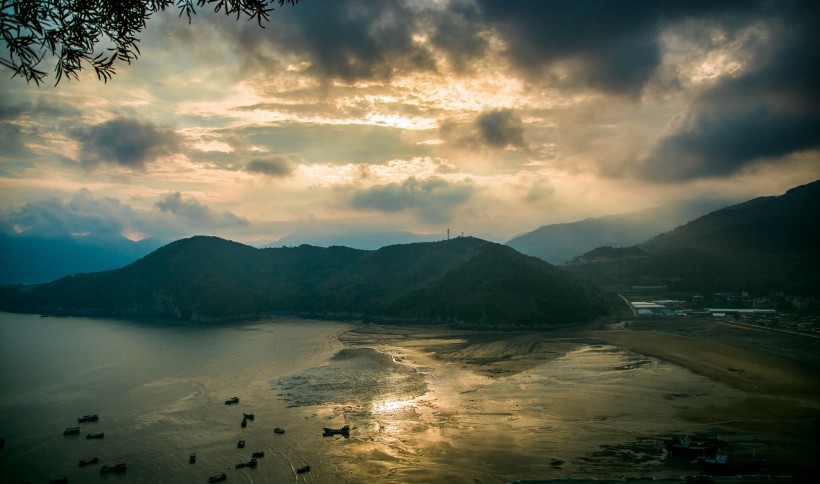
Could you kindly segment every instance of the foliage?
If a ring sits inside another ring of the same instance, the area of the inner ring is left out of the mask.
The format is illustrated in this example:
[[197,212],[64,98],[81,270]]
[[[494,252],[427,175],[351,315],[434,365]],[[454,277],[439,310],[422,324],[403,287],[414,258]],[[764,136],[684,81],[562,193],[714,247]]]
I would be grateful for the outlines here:
[[107,81],[116,73],[115,62],[130,63],[140,55],[138,34],[143,30],[151,16],[171,8],[178,8],[180,17],[185,15],[190,23],[198,8],[213,6],[214,12],[255,21],[262,27],[268,21],[272,3],[295,5],[299,0],[65,0],[58,1],[39,0],[0,0],[0,33],[6,45],[4,56],[0,57],[0,63],[14,71],[13,77],[20,76],[39,85],[48,74],[39,67],[48,55],[56,57],[55,76],[57,84],[65,77],[76,80],[84,64],[90,65],[100,80]]
[[127,267],[112,271],[71,276],[40,286],[0,290],[0,308],[10,311],[130,316],[143,315],[195,320],[238,318],[262,314],[283,313],[322,317],[377,318],[421,322],[445,322],[494,325],[539,325],[585,321],[606,313],[605,297],[598,290],[584,286],[568,274],[536,258],[525,256],[507,247],[468,237],[433,243],[397,245],[371,252],[341,247],[319,248],[306,245],[294,248],[258,249],[212,237],[195,237],[167,245]]

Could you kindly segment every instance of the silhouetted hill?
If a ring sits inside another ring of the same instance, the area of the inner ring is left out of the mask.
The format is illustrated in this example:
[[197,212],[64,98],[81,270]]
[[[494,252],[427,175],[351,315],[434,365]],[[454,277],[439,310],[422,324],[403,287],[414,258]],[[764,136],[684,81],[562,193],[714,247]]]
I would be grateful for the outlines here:
[[306,244],[323,247],[341,246],[365,250],[374,250],[390,245],[437,241],[444,238],[442,234],[432,235],[417,234],[410,232],[399,231],[371,233],[364,232],[358,233],[328,233],[307,231],[293,233],[281,238],[265,247],[297,246]]
[[651,239],[631,249],[646,251],[646,257],[625,257],[623,249],[610,252],[606,258],[589,253],[575,259],[564,267],[572,272],[605,285],[622,284],[666,284],[674,287],[707,291],[737,289],[759,291],[784,291],[809,295],[820,295],[820,229],[815,219],[820,210],[820,180],[792,189],[780,196],[761,197],[713,212]]
[[155,316],[192,320],[237,318],[263,314],[280,313],[326,317],[387,318],[412,321],[436,321],[510,325],[549,324],[585,321],[606,313],[608,300],[597,289],[583,284],[570,275],[538,259],[525,256],[505,246],[469,237],[438,242],[389,246],[373,252],[340,247],[321,248],[304,245],[299,247],[259,249],[214,237],[199,236],[174,242],[122,269],[98,273],[73,275],[47,284],[5,288],[0,293],[0,310],[74,315]]
[[0,234],[0,284],[27,284],[48,282],[70,274],[101,271],[123,267],[159,248],[167,242],[154,239],[145,239],[137,242],[121,237],[113,238],[91,237],[39,237],[24,235]]
[[606,246],[620,247],[638,244],[660,233],[671,230],[677,226],[716,209],[731,204],[727,201],[714,199],[674,203],[629,213],[582,220],[577,222],[547,225],[512,239],[505,244],[522,253],[540,258],[554,264],[560,264],[597,247]]

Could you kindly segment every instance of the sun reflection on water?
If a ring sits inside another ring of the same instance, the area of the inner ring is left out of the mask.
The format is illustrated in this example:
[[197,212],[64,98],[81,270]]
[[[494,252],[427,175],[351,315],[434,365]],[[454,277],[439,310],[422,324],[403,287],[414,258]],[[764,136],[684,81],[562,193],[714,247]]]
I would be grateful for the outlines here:
[[373,402],[372,413],[377,414],[384,414],[402,411],[413,405],[412,400],[383,400],[385,401]]

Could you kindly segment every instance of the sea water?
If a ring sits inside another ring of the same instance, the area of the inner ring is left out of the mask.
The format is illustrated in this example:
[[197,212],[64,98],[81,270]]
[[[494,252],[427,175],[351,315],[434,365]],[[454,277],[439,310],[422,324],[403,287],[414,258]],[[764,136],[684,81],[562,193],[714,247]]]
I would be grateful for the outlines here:
[[[122,482],[207,482],[209,476],[227,473],[229,482],[294,482],[296,468],[316,458],[310,443],[321,439],[321,427],[305,421],[272,390],[270,382],[289,374],[322,365],[341,348],[335,336],[351,327],[342,323],[286,320],[214,325],[170,325],[83,318],[42,318],[36,315],[0,313],[0,437],[6,440],[0,452],[0,483],[43,482],[67,477],[69,482],[88,482],[106,478]],[[235,469],[235,463],[247,462],[256,451],[266,452],[256,469]],[[127,464],[126,474],[100,476],[101,465]],[[89,414],[99,414],[99,422],[78,423],[77,418]],[[78,461],[98,456],[100,464],[80,467]],[[80,426],[80,435],[63,436],[64,428]],[[255,419],[242,428],[243,413],[255,413]],[[85,439],[88,433],[104,433],[104,439]],[[225,405],[225,399],[239,397],[239,405]],[[246,440],[246,448],[237,449],[237,440]],[[275,427],[286,428],[286,434],[274,434]],[[196,464],[189,463],[189,454],[197,453]]]

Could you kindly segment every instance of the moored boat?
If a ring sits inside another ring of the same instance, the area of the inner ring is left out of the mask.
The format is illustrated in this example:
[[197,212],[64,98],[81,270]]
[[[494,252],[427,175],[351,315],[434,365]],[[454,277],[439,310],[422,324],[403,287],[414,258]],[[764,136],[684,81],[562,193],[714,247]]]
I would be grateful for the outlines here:
[[264,457],[265,454],[264,451],[261,451],[257,452],[253,452],[252,454],[252,458],[260,458]]
[[235,396],[234,396],[225,401],[225,405],[229,405],[236,404],[239,402],[239,398]]
[[274,429],[274,433],[277,434],[284,434],[285,432],[286,431],[282,428],[277,427],[277,428]]
[[350,426],[346,425],[338,429],[330,428],[323,428],[323,436],[342,435],[348,438],[349,434],[349,427]]
[[688,435],[666,440],[664,442],[666,450],[674,456],[709,456],[714,454],[719,451],[721,446],[724,442],[716,438],[693,438]]
[[700,457],[695,460],[699,468],[700,473],[704,475],[721,476],[726,476],[744,474],[753,474],[758,473],[764,461],[755,457],[749,460],[744,460],[722,453],[717,453],[712,457]]
[[64,435],[79,435],[80,431],[80,427],[69,427],[71,428],[66,428],[64,431]]
[[296,473],[299,474],[301,474],[306,473],[310,471],[310,467],[309,465],[306,465],[299,467],[296,469]]
[[241,423],[241,427],[243,428],[246,428],[247,426],[247,419],[244,419],[244,417]]
[[91,422],[95,422],[99,420],[99,418],[98,414],[94,414],[92,415],[86,415],[78,418],[78,423]]
[[253,468],[257,467],[258,463],[258,461],[254,458],[253,458],[249,460],[251,461],[236,464],[235,467],[237,469],[244,468],[246,467]]
[[245,440],[239,440],[237,443],[237,448],[244,448],[245,446]]
[[104,438],[104,434],[102,431],[101,433],[97,433],[93,434],[90,433],[86,435],[86,439],[102,439]]
[[251,421],[255,420],[255,415],[252,413],[248,414],[243,412],[243,418]]
[[196,453],[194,452],[189,455],[189,463],[192,464],[196,463]]
[[227,477],[225,473],[222,473],[222,474],[211,476],[208,480],[209,483],[215,483],[224,481],[228,478]]
[[100,460],[96,457],[92,457],[94,458],[80,460],[78,466],[83,467],[89,465],[97,464]]
[[118,473],[126,472],[127,468],[126,463],[120,463],[113,466],[105,466],[107,465],[102,466],[100,472],[101,474]]

